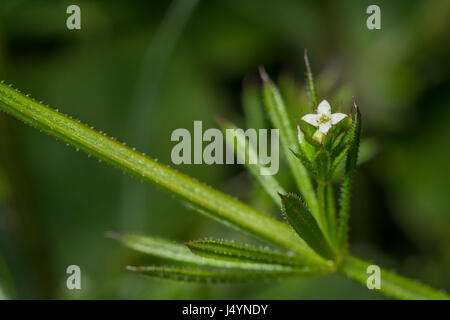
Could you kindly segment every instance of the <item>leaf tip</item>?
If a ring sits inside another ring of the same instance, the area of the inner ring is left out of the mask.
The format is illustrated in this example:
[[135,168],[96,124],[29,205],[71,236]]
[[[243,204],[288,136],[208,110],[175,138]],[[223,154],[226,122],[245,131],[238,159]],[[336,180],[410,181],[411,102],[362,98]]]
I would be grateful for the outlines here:
[[304,59],[306,68],[308,73],[312,73],[311,72],[310,64],[308,56],[308,51],[306,47],[304,50]]
[[109,238],[117,240],[123,240],[124,236],[118,233],[111,231],[109,231],[105,233],[105,235],[108,239]]
[[126,266],[125,269],[127,270],[136,272],[139,271],[139,268],[134,266]]
[[356,103],[354,100],[353,105],[353,111],[354,109],[356,113],[359,114],[360,114],[360,108]]
[[214,118],[215,120],[219,125],[219,126],[223,127],[225,126],[227,122],[222,116],[218,115],[217,114]]
[[184,241],[181,243],[189,248],[191,248],[195,242],[196,241],[190,240],[188,241]]
[[283,200],[288,196],[286,195],[281,194],[283,193],[278,192],[277,193],[282,200]]
[[259,71],[260,76],[264,83],[265,82],[269,82],[270,80],[270,79],[264,67],[265,66],[260,65],[258,69]]

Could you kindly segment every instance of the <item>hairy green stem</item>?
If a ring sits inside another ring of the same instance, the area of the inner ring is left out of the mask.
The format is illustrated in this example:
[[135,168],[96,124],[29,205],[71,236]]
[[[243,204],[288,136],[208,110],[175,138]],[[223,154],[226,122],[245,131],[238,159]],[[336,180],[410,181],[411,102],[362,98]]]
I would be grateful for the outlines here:
[[336,207],[333,188],[331,181],[325,186],[326,192],[325,199],[326,215],[328,222],[328,229],[330,233],[330,236],[332,243],[336,243],[337,220],[336,219]]
[[308,247],[304,242],[288,225],[254,209],[235,199],[155,161],[148,157],[52,109],[43,105],[5,85],[0,83],[0,109],[25,122],[103,161],[145,181],[159,186],[179,198],[200,208],[218,220],[245,232],[283,247],[295,250],[311,263],[324,264],[324,260]]
[[[450,296],[444,293],[404,277],[397,275],[394,273],[385,269],[380,268],[380,272],[381,286],[378,290],[383,293],[394,298],[406,300],[449,300]],[[367,273],[367,268],[374,264],[352,256],[346,256],[339,268],[340,272],[366,285],[367,279],[371,275]]]
[[326,185],[323,183],[318,183],[317,188],[317,201],[319,205],[319,211],[320,213],[318,217],[320,218],[319,225],[323,226],[322,227],[322,231],[327,239],[327,241],[331,244],[329,237],[330,233],[329,226],[329,222],[327,218],[326,205]]

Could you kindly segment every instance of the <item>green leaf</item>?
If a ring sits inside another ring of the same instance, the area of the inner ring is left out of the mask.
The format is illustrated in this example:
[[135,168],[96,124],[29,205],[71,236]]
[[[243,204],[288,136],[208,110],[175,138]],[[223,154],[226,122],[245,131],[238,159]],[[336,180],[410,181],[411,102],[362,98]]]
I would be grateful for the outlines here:
[[234,261],[200,256],[192,253],[190,249],[184,245],[175,243],[170,241],[155,237],[130,235],[119,235],[114,233],[110,233],[109,236],[118,240],[128,247],[134,250],[150,255],[164,259],[187,264],[191,264],[199,266],[232,269],[248,270],[271,271],[291,271],[292,267],[276,264],[262,263],[258,263],[255,261]]
[[345,173],[341,189],[341,205],[339,217],[339,229],[338,236],[341,248],[345,251],[347,250],[348,242],[348,223],[351,203],[352,186],[352,182],[357,162],[361,131],[361,115],[358,107],[354,103],[355,113],[352,131],[351,144],[347,154]]
[[298,153],[292,150],[290,150],[294,155],[302,164],[313,176],[316,176],[317,174],[316,170],[313,165],[308,158],[303,152],[300,152]]
[[263,263],[284,265],[296,267],[303,266],[309,263],[301,257],[292,252],[286,253],[267,249],[263,249],[245,245],[216,240],[196,240],[187,242],[186,245],[192,252],[203,257],[226,260],[244,262],[258,262]]
[[[301,241],[304,248],[303,252],[295,251],[296,255],[304,261],[305,261],[305,264],[320,266],[322,266],[327,263],[323,258],[316,254],[304,241],[304,240],[299,238],[299,241]],[[225,221],[220,220],[220,218],[212,212],[210,212],[188,202],[184,202],[187,207],[201,214],[222,224],[231,229],[234,229],[242,232],[243,230],[238,229],[236,226]],[[268,241],[263,238],[259,239],[267,242],[272,245],[278,245],[274,243],[269,241]]]
[[[273,175],[268,174],[264,175],[262,173],[267,170],[267,169],[260,164],[260,160],[254,145],[250,144],[243,131],[237,130],[235,136],[225,135],[226,142],[229,147],[234,149],[236,154],[244,164],[244,165],[267,193],[280,208],[281,206],[281,201],[278,195],[278,192],[285,193],[284,189]],[[228,121],[222,120],[221,125],[224,134],[227,129],[238,129],[235,125]],[[251,158],[257,159],[257,164],[252,164],[247,160]]]
[[284,153],[288,162],[299,190],[309,207],[314,216],[319,214],[318,209],[318,205],[315,193],[310,178],[306,169],[303,165],[296,160],[290,150],[299,153],[299,148],[294,129],[281,96],[276,86],[269,78],[265,70],[261,66],[260,71],[261,77],[263,81],[263,98],[271,121],[274,127],[280,129],[280,138],[284,151]]
[[271,272],[257,271],[231,271],[209,270],[198,268],[193,269],[174,267],[142,266],[141,267],[129,266],[126,269],[148,276],[155,278],[181,281],[205,283],[239,283],[256,281],[269,280],[291,277],[308,277],[321,275],[321,273],[309,268],[297,269],[290,271],[275,271]]
[[312,74],[308,56],[306,48],[304,52],[304,57],[306,69],[306,76],[307,80],[308,94],[312,107],[317,107],[317,100],[314,85],[313,76]]
[[350,144],[340,152],[333,160],[328,173],[331,178],[332,176],[335,171],[345,157],[351,145]]
[[263,111],[264,110],[260,94],[259,89],[256,85],[249,83],[245,83],[242,96],[242,103],[244,111],[246,123],[246,128],[250,128],[259,129],[266,128],[265,122],[266,123]]
[[294,228],[297,233],[313,250],[322,256],[327,259],[334,259],[334,254],[317,223],[315,219],[307,209],[305,205],[297,195],[291,193],[286,195],[281,195],[283,206],[283,213],[292,227]]
[[70,118],[23,95],[4,84],[0,84],[0,109],[21,120],[103,161],[145,181],[156,185],[181,199],[189,202],[202,208],[218,217],[220,221],[224,221],[257,237],[265,239],[283,247],[291,249],[309,256],[314,260],[316,255],[307,247],[287,225],[256,210],[235,199],[197,181],[187,176],[169,168],[130,148]]
[[297,138],[299,145],[300,153],[303,153],[311,163],[312,159],[313,160],[315,149],[311,144],[306,141],[306,138],[307,134],[303,132],[299,124],[297,122]]
[[351,145],[352,135],[352,130],[348,130],[347,132],[343,132],[343,134],[342,139],[337,139],[341,137],[341,135],[340,134],[336,140],[339,140],[339,143],[334,145],[332,148],[331,154],[332,158],[335,158],[339,156],[347,147]]
[[335,138],[330,149],[334,151],[335,150],[340,146],[342,141],[344,137],[347,133],[347,131],[343,131]]

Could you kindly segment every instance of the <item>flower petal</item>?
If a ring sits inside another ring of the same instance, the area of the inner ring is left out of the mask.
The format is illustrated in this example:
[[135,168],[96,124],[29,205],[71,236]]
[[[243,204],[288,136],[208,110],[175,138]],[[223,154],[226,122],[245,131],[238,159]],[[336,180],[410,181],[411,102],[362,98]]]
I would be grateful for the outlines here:
[[318,105],[317,112],[319,114],[327,115],[327,116],[331,115],[331,107],[329,103],[325,100],[324,100]]
[[337,124],[339,122],[344,119],[347,115],[342,113],[335,113],[331,115],[331,121],[333,125]]
[[319,126],[319,130],[324,134],[327,134],[330,129],[332,125],[329,121],[328,123],[322,124]]
[[320,117],[316,114],[306,114],[306,115],[302,117],[302,120],[314,126],[318,126],[318,119]]

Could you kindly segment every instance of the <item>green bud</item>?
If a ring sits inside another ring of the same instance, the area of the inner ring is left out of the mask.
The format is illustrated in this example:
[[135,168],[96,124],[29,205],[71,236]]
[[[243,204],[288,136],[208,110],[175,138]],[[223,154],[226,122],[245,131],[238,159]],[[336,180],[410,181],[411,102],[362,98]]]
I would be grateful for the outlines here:
[[312,140],[314,140],[320,144],[322,144],[326,136],[327,135],[323,134],[318,128],[314,134],[312,138],[314,139]]

